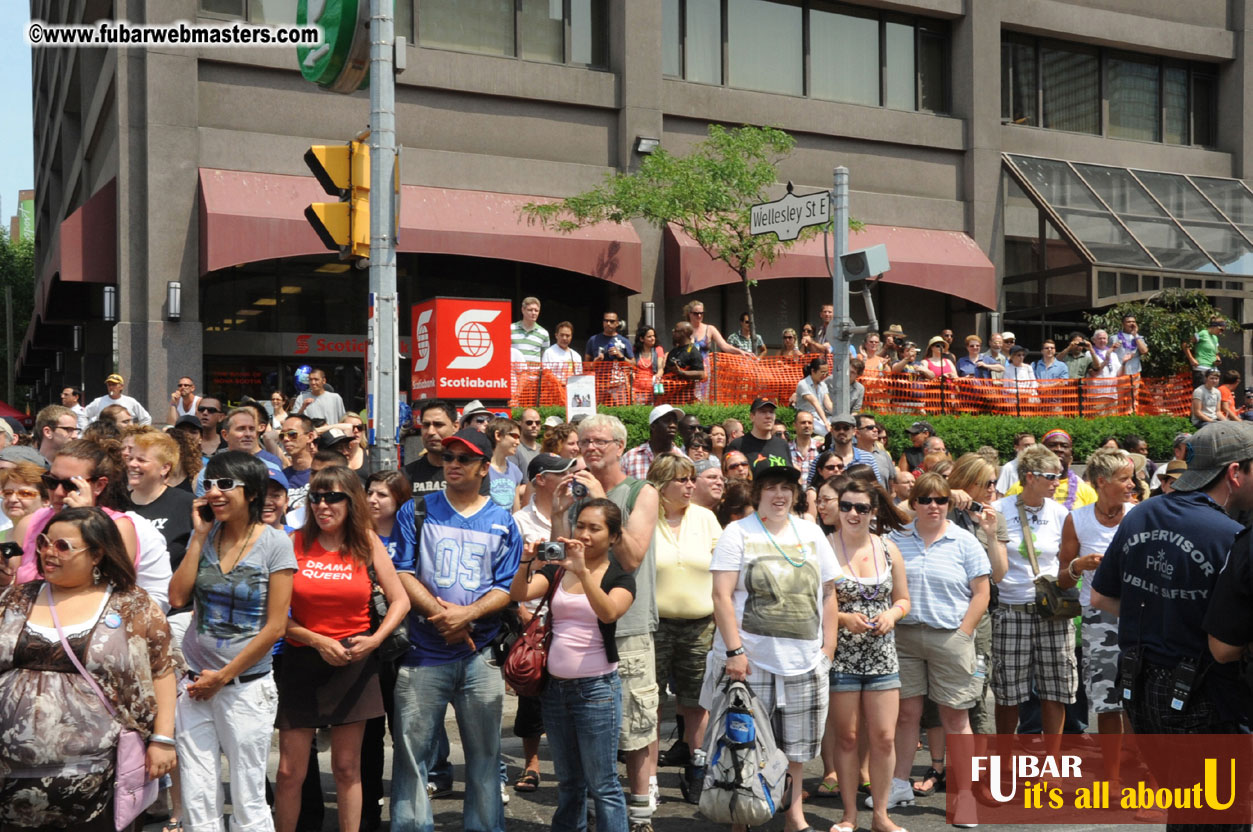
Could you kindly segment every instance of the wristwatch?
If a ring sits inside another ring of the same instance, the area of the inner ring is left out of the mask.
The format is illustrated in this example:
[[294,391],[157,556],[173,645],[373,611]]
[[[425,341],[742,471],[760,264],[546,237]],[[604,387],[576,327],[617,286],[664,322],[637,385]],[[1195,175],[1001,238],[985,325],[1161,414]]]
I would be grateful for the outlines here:
[[726,657],[730,658],[746,654],[745,653],[745,650],[742,645],[732,650],[730,648],[726,652]]

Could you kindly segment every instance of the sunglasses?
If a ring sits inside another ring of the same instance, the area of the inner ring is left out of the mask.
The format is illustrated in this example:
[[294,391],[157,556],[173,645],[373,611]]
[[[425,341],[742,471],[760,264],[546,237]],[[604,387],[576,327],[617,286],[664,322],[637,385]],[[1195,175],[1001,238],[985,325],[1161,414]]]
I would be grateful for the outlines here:
[[840,470],[843,466],[838,463],[829,463],[823,465],[820,470],[825,471],[836,471]]
[[346,501],[350,496],[345,492],[333,491],[327,492],[310,492],[307,498],[308,502],[313,505],[317,505],[324,502],[329,505],[334,505]]
[[211,407],[206,407],[202,406],[197,408],[197,412],[201,412],[205,413],[216,414],[222,413],[222,410],[217,408]]
[[481,461],[486,457],[464,454],[457,455],[445,455],[444,458],[445,463],[452,462],[458,465],[464,466]]
[[934,504],[938,506],[946,506],[949,502],[949,496],[925,496],[923,497],[918,497],[915,502],[919,505],[929,505]]
[[1057,482],[1060,478],[1060,474],[1051,472],[1028,472],[1038,477],[1041,477],[1051,482]]
[[684,477],[676,477],[671,481],[683,484],[694,484],[696,480],[696,476],[686,476]]
[[750,467],[748,462],[737,462],[731,464],[727,466],[729,470],[734,469],[742,468],[746,468]]
[[[49,492],[54,491],[59,487],[68,493],[77,491],[78,487],[71,479],[55,477],[49,474],[43,474],[40,479]],[[89,482],[94,482],[99,477],[90,477],[85,479]]]
[[838,504],[839,511],[843,513],[851,512],[855,511],[857,514],[865,516],[870,514],[872,510],[872,506],[868,503],[856,503],[840,500]]
[[75,547],[68,539],[60,538],[54,540],[49,538],[46,534],[40,533],[36,539],[36,546],[39,551],[55,550],[59,555],[67,555],[88,549],[88,546]]
[[38,489],[27,487],[15,489],[5,489],[0,492],[0,496],[4,499],[10,499],[15,495],[22,499],[33,499],[40,496]]
[[783,336],[784,340],[794,340],[796,336],[792,335],[787,335]]
[[984,484],[985,488],[990,488],[996,485],[997,480],[993,479],[994,480],[987,480]]
[[531,426],[541,424],[541,420],[523,420],[523,424]]
[[296,430],[288,430],[286,431],[281,431],[278,435],[282,438],[292,440],[296,438],[301,435],[301,432]]
[[205,478],[204,483],[205,493],[214,488],[221,492],[229,492],[239,487],[243,487],[245,483],[237,479],[224,477],[225,478]]

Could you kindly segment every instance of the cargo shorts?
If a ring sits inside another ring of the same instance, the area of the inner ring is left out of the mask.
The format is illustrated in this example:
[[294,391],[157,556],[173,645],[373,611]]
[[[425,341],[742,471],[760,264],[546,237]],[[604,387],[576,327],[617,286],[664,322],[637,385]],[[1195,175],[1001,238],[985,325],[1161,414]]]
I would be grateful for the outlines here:
[[653,633],[617,637],[616,642],[619,656],[618,671],[622,687],[622,717],[619,740],[619,749],[623,751],[633,751],[645,748],[657,738],[660,697],[655,668],[656,661]]

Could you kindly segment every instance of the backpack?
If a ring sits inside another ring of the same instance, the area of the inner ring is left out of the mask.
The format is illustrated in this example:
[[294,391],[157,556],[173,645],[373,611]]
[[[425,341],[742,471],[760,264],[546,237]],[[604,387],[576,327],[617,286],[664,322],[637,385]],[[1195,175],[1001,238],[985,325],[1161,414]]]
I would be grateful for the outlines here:
[[769,720],[761,703],[743,681],[729,681],[715,703],[706,744],[707,769],[699,803],[700,813],[713,822],[758,826],[767,822],[775,813],[784,793],[788,761],[775,742]]

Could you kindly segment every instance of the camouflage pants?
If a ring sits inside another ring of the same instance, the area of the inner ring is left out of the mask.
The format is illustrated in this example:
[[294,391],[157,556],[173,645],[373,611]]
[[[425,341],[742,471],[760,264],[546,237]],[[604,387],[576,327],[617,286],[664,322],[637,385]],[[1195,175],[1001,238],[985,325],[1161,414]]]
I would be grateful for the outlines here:
[[1120,651],[1118,644],[1118,619],[1111,614],[1089,608],[1084,611],[1082,621],[1082,640],[1083,644],[1082,677],[1090,705],[1097,714],[1119,712],[1123,708],[1116,683]]

